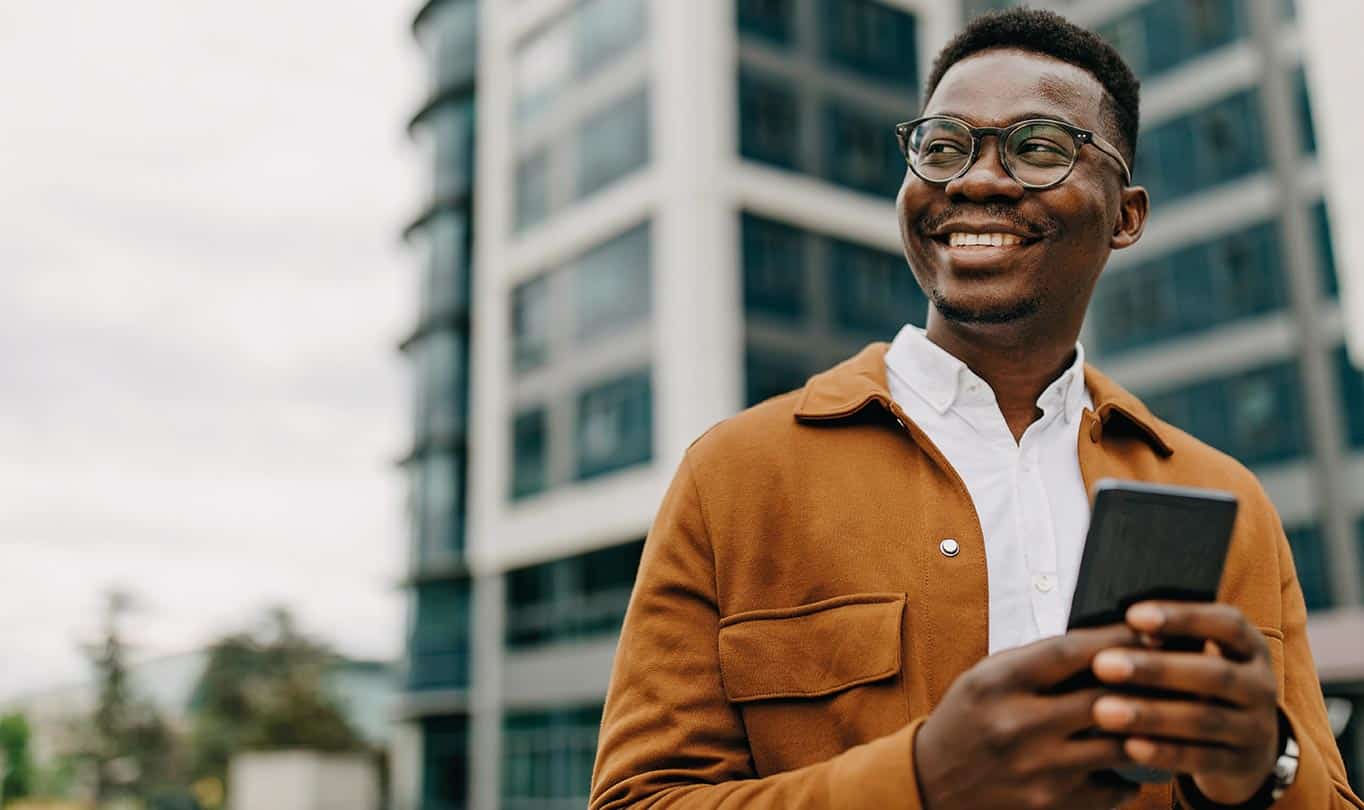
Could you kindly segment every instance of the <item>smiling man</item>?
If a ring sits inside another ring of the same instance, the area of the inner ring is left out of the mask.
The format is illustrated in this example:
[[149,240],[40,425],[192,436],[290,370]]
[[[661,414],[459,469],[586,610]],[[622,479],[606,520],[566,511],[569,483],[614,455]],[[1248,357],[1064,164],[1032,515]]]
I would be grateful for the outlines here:
[[[923,115],[896,128],[909,168],[896,203],[906,259],[932,304],[925,331],[907,325],[890,344],[874,344],[794,392],[774,398],[714,427],[688,450],[651,530],[615,661],[593,780],[591,808],[1006,808],[1209,807],[1358,808],[1329,729],[1305,631],[1306,610],[1279,519],[1254,476],[1236,462],[1155,417],[1139,401],[1086,363],[1078,337],[1091,293],[1111,251],[1135,244],[1148,216],[1148,196],[1131,177],[1138,122],[1138,82],[1109,45],[1051,13],[1015,10],[980,18],[943,49],[928,80]],[[1125,624],[1066,633],[1094,482],[1107,477],[1220,488],[1236,493],[1241,505],[1217,604],[1146,603],[1132,607]],[[1135,764],[1176,772],[1175,783],[1137,788],[1111,777],[1111,769]],[[1212,641],[1202,654],[1170,652],[1148,642],[1168,634]],[[1065,687],[1087,671],[1097,676],[1098,687]],[[1162,688],[1165,698],[1137,697],[1130,686]]]

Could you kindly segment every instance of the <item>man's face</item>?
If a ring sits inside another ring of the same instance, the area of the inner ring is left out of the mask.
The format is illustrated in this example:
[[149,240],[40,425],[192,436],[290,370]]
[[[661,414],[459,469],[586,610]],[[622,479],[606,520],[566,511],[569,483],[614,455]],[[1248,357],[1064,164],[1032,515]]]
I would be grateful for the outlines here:
[[[1092,145],[1080,150],[1072,173],[1061,184],[1044,190],[1026,189],[1009,176],[1000,161],[998,138],[985,136],[977,158],[966,174],[944,185],[927,183],[908,170],[896,202],[906,257],[918,281],[943,318],[962,323],[1006,323],[1035,316],[1064,318],[1079,323],[1094,285],[1112,247],[1122,201],[1123,175],[1116,162]],[[1023,119],[1044,117],[1060,120],[1114,139],[1101,120],[1102,85],[1085,70],[1050,57],[1025,51],[998,49],[978,53],[955,64],[944,74],[924,113],[950,115],[976,126],[1004,127]],[[1019,245],[949,245],[952,233],[999,233],[1022,237]]]

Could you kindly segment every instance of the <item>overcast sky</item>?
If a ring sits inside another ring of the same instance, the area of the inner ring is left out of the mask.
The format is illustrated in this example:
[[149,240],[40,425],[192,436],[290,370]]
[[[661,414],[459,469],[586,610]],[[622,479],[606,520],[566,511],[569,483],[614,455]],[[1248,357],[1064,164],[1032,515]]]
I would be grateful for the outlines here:
[[402,130],[425,87],[421,59],[408,31],[412,1],[328,0],[205,2],[198,0],[4,0],[0,10],[0,698],[82,677],[78,644],[95,636],[102,592],[119,585],[144,601],[128,628],[141,656],[184,651],[251,621],[263,606],[282,601],[296,609],[305,627],[356,656],[396,656],[402,644],[403,486],[393,463],[407,439],[405,370],[393,346],[410,325],[416,260],[397,238],[422,196],[421,161]]

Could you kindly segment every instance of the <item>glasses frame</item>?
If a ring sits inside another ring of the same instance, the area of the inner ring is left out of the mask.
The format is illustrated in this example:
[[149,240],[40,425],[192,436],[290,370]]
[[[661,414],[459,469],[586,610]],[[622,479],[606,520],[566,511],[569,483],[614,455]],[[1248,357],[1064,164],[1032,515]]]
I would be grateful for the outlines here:
[[[1069,177],[1078,161],[1081,149],[1089,143],[1115,160],[1121,166],[1126,187],[1132,185],[1132,176],[1129,166],[1115,146],[1095,133],[1060,120],[1045,118],[1031,118],[1014,123],[1006,127],[974,127],[968,122],[956,117],[943,115],[930,115],[897,124],[895,130],[902,155],[915,175],[926,182],[938,185],[944,185],[965,175],[979,158],[982,138],[991,134],[997,138],[1001,164],[1012,179],[1024,187],[1033,190],[1047,189],[1057,186]],[[1039,124],[1055,125],[1070,134],[1076,145],[1076,150],[1064,174],[1054,181],[1046,184],[1036,184],[1025,182],[1016,174],[1002,145],[1018,130],[1024,127]],[[962,126],[970,135],[972,142],[970,154],[960,170],[950,177],[941,180],[928,178],[921,174],[910,154],[908,136],[918,125],[930,120],[946,120]]]

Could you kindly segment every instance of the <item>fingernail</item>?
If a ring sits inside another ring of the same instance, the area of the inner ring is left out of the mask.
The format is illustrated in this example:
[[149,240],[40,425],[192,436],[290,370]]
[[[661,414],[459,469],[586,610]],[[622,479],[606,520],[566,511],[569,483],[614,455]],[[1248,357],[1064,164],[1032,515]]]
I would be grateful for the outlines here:
[[1131,676],[1134,670],[1134,665],[1132,659],[1123,653],[1115,650],[1106,650],[1098,654],[1094,660],[1094,671],[1102,677],[1119,680],[1125,679]]
[[1157,747],[1151,742],[1147,740],[1138,738],[1132,738],[1127,740],[1125,745],[1127,752],[1134,760],[1145,761],[1152,759],[1156,753]]
[[1129,725],[1135,717],[1135,713],[1131,705],[1121,699],[1113,697],[1104,697],[1095,702],[1094,708],[1095,716],[1100,724],[1114,728],[1120,728]]
[[1127,613],[1127,622],[1147,630],[1157,630],[1164,624],[1165,618],[1164,611],[1155,605],[1148,603],[1143,603],[1132,606]]

